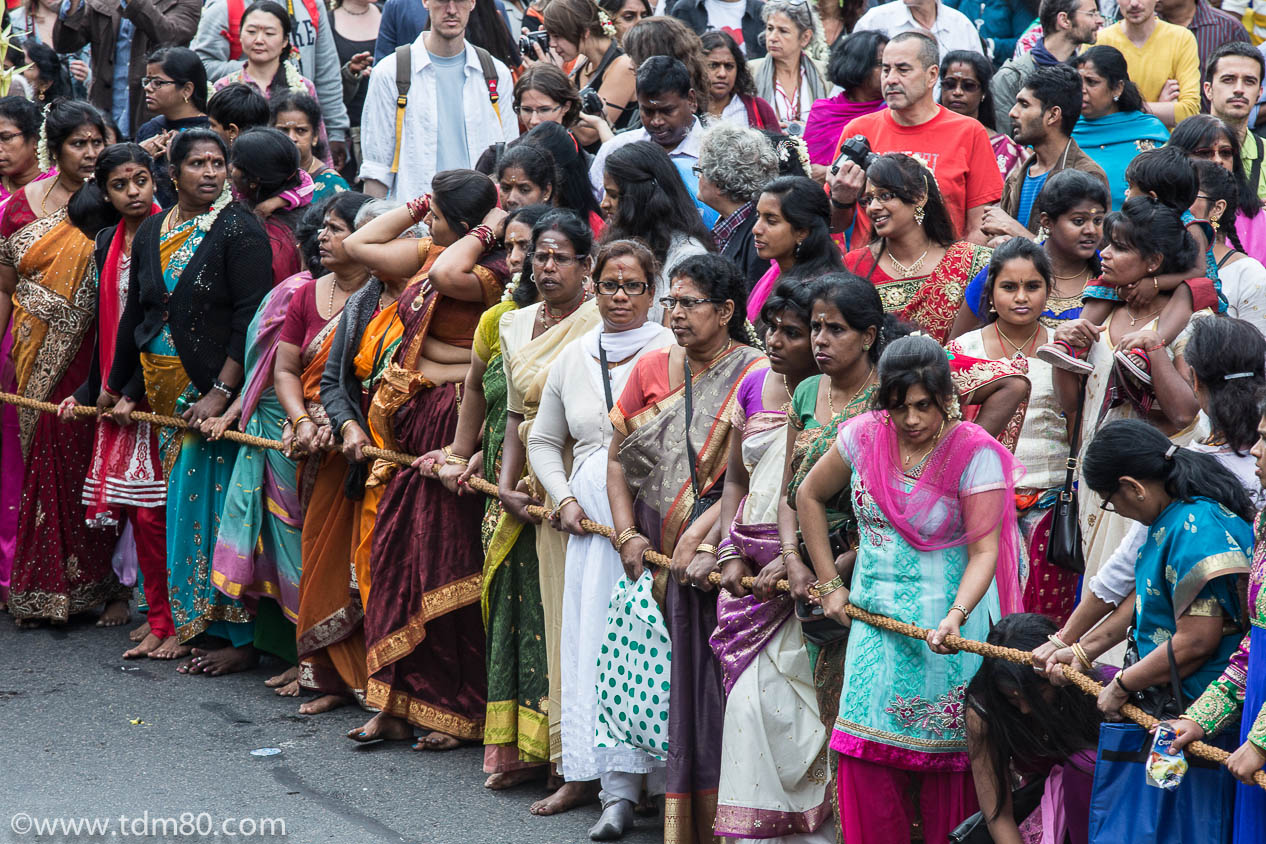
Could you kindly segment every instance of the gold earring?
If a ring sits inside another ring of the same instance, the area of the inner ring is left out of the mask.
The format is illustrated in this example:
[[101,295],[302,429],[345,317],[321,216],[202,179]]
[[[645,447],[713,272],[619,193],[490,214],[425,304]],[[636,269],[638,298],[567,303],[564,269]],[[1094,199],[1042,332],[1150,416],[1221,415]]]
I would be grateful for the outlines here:
[[914,215],[915,223],[921,226],[923,224],[925,216],[925,210],[923,204],[915,207]]

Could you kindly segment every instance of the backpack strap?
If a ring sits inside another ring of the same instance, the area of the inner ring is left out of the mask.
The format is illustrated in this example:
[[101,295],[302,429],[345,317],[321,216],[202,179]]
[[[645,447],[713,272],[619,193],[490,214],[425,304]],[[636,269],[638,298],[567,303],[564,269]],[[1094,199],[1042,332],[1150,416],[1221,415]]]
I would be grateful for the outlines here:
[[489,100],[500,122],[501,114],[499,106],[499,96],[498,91],[499,79],[493,58],[489,52],[481,47],[475,46],[476,51],[487,87]]
[[244,10],[244,0],[227,0],[226,8],[227,20],[227,29],[224,33],[229,43],[229,61],[235,61],[241,57],[242,53],[240,37],[241,20]]
[[395,146],[390,171],[393,175],[398,173],[402,142],[404,117],[408,99],[408,94],[411,84],[411,44],[407,43],[397,47],[395,51],[396,65],[396,73],[395,80],[398,93],[395,126]]
[[1261,169],[1263,165],[1263,158],[1266,153],[1266,147],[1261,136],[1254,132],[1250,131],[1249,134],[1254,141],[1257,153],[1252,165],[1249,180],[1249,184],[1251,188],[1255,193],[1259,191]]

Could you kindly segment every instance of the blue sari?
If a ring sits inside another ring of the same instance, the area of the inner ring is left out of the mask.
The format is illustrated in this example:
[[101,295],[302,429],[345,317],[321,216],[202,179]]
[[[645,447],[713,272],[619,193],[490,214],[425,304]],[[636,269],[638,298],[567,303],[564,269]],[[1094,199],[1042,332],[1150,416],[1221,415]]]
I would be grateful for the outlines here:
[[1082,150],[1103,168],[1109,179],[1113,209],[1119,210],[1124,202],[1124,194],[1127,186],[1124,177],[1125,167],[1142,151],[1163,145],[1169,140],[1169,132],[1161,121],[1153,115],[1140,112],[1119,112],[1092,119],[1081,117],[1076,124],[1072,136]]
[[1243,615],[1238,595],[1237,577],[1249,571],[1253,540],[1251,525],[1211,498],[1198,497],[1190,501],[1174,500],[1153,523],[1136,560],[1136,602],[1135,633],[1140,659],[1166,644],[1177,631],[1178,619],[1185,615],[1222,616],[1230,623],[1219,644],[1200,669],[1182,680],[1182,693],[1189,702],[1195,700],[1221,674],[1240,643],[1243,631],[1238,627]]
[[[208,441],[196,433],[164,430],[159,444],[165,455],[164,470],[169,482],[167,498],[167,558],[171,609],[177,637],[182,644],[204,633],[228,640],[235,648],[253,643],[253,618],[239,600],[232,599],[212,586],[211,556],[215,547],[222,510],[239,447],[231,441]],[[180,391],[173,412],[178,416],[202,396],[184,373],[168,325],[162,331],[141,350],[147,393],[156,409],[164,404],[154,388],[162,383],[160,390]],[[206,234],[199,226],[199,216],[161,235],[160,248],[164,282],[169,292],[175,290],[181,276]]]

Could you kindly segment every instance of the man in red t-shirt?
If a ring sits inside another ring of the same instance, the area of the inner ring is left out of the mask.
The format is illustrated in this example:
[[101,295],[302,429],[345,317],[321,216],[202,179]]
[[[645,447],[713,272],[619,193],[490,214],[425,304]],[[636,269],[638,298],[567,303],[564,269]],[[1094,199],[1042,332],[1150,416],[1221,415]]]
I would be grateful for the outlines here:
[[[961,238],[984,244],[986,240],[980,230],[985,208],[1001,199],[1003,184],[986,129],[978,121],[949,111],[935,102],[934,90],[939,72],[939,56],[936,41],[918,32],[906,32],[896,35],[884,48],[881,66],[882,92],[889,108],[856,118],[846,125],[837,146],[836,158],[844,140],[859,134],[866,137],[873,152],[880,154],[895,152],[906,153],[921,160],[935,176],[950,218]],[[832,228],[840,232],[856,219],[852,243],[861,246],[870,235],[869,219],[855,204],[865,185],[864,171],[846,158],[828,180],[834,212]]]

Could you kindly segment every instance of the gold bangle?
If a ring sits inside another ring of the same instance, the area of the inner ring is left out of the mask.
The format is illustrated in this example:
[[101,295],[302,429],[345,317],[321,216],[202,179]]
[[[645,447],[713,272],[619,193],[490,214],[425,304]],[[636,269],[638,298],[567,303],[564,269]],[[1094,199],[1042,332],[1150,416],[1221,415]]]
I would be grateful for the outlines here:
[[717,546],[705,543],[703,543],[697,546],[696,553],[705,553],[717,556],[719,550]]
[[619,551],[625,543],[635,536],[639,535],[640,531],[635,527],[630,527],[621,532],[615,539],[614,544],[617,551]]
[[347,428],[349,425],[356,424],[356,419],[348,419],[341,425],[339,431],[340,437],[344,436]]
[[292,420],[290,420],[293,427],[297,428],[298,424],[305,420],[311,422],[313,421],[309,414],[305,413],[299,417]]
[[821,598],[843,587],[844,585],[842,575],[838,575],[824,583],[816,583],[809,587],[809,591]]
[[1056,634],[1050,634],[1048,637],[1048,641],[1062,650],[1071,647],[1066,643]]
[[556,513],[561,511],[563,507],[570,503],[578,503],[575,496],[567,496],[555,506],[554,510]]
[[793,554],[800,558],[799,548],[789,547],[783,549],[779,555],[785,562],[787,556]]
[[1070,647],[1076,659],[1083,667],[1087,671],[1093,671],[1093,664],[1089,658],[1080,642],[1075,642]]

